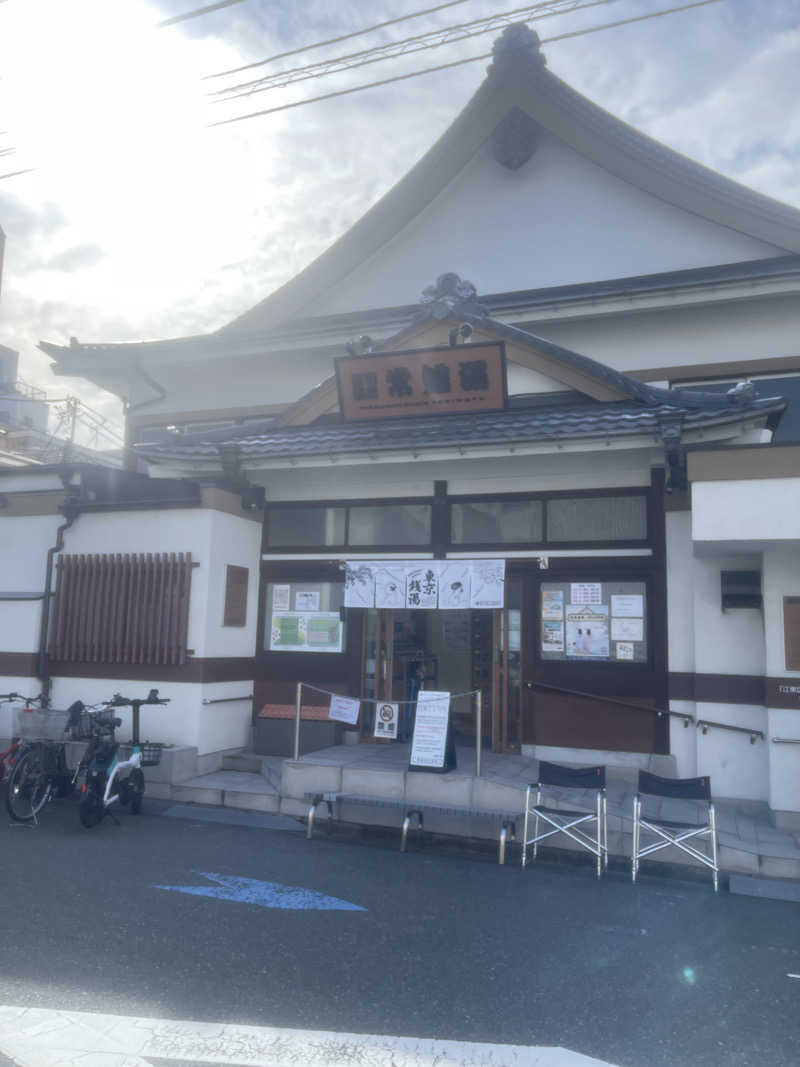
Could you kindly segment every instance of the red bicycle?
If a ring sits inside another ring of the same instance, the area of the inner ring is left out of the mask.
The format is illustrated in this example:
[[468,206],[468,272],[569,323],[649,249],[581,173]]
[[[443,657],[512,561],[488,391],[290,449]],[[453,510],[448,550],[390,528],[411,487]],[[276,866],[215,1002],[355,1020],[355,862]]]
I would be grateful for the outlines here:
[[[6,778],[14,763],[15,756],[20,747],[20,738],[16,737],[11,740],[9,748],[4,751],[0,751],[0,782]],[[33,710],[33,705],[41,704],[42,696],[32,697],[25,697],[15,692],[0,694],[0,703],[24,703],[24,710]]]

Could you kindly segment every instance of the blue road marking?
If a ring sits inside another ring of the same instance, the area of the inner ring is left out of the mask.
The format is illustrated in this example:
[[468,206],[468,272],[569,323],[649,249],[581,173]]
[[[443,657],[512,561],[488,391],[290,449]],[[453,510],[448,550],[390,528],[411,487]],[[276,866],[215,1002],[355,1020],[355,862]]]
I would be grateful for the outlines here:
[[355,904],[308,889],[252,879],[209,872],[195,872],[217,885],[156,885],[152,888],[190,895],[207,897],[234,902],[253,904],[263,907],[290,910],[322,910],[365,911],[368,910]]

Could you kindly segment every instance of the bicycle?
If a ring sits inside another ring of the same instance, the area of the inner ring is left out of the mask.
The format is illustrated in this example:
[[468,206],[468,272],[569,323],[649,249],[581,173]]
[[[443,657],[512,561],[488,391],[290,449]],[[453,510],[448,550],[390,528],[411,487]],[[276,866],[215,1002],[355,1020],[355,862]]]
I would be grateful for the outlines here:
[[[129,805],[132,814],[140,814],[145,786],[142,767],[156,765],[160,760],[161,746],[139,742],[139,713],[142,705],[166,705],[170,699],[158,697],[158,690],[152,689],[146,699],[130,699],[117,694],[105,704],[102,712],[87,709],[90,742],[79,767],[85,767],[85,780],[82,786],[79,813],[81,825],[88,829],[98,825],[107,814],[114,818],[110,807],[118,801],[123,807]],[[130,756],[123,760],[119,759],[120,746],[115,739],[115,728],[121,724],[121,719],[113,717],[113,709],[129,705],[133,711],[133,737]],[[79,710],[72,717],[76,725],[85,722]]]
[[[41,708],[30,721],[19,724],[39,735],[34,737],[19,735],[13,748],[13,765],[9,775],[6,796],[6,808],[11,819],[18,823],[38,822],[38,814],[52,798],[68,796],[74,788],[75,778],[68,768],[63,737],[75,713],[83,709],[84,705],[78,700],[65,712]],[[31,713],[30,707],[26,707],[23,714]],[[53,734],[58,734],[62,740],[56,740]]]
[[[0,752],[0,782],[3,781],[14,762],[14,758],[20,747],[20,737],[15,736],[6,750]],[[0,694],[0,704],[20,702],[24,704],[24,711],[33,710],[32,705],[42,702],[42,695],[34,697],[25,697],[15,692]]]

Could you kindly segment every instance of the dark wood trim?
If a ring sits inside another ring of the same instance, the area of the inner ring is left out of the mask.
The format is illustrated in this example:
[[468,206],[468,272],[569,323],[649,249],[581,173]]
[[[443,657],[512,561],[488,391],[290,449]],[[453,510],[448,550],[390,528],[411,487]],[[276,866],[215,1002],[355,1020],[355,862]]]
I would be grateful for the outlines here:
[[448,485],[447,481],[438,480],[434,482],[434,493],[431,520],[431,545],[435,559],[444,559],[450,542],[450,531],[448,497],[447,489]]
[[651,368],[625,372],[640,381],[659,381],[666,380],[672,383],[688,381],[742,378],[753,374],[784,373],[800,369],[800,355],[794,356],[744,360],[738,361]]
[[664,501],[664,509],[666,513],[683,512],[687,512],[691,511],[691,493],[684,491],[672,491],[674,492],[665,494]]
[[696,673],[686,672],[669,672],[669,696],[671,700],[682,700],[713,703],[765,705],[765,684],[767,680],[762,676],[752,676]]
[[38,665],[38,654],[31,652],[0,652],[0,676],[32,677],[36,676]]
[[[649,593],[651,597],[648,615],[651,658],[655,682],[655,700],[658,707],[663,708],[668,706],[668,627],[665,492],[665,470],[657,466],[651,470],[651,491],[648,497],[647,525],[653,550],[653,567]],[[663,715],[655,724],[656,752],[669,753],[669,718]]]
[[49,671],[52,677],[77,677],[84,678],[145,680],[196,683],[200,684],[233,681],[252,681],[256,674],[255,657],[209,657],[189,659],[185,664],[164,664],[96,663],[50,660]]

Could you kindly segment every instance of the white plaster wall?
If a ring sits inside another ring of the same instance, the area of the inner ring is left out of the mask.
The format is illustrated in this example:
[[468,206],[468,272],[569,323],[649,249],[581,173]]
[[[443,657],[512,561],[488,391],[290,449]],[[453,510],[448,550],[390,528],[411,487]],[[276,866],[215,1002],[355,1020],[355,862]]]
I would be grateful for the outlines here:
[[188,645],[198,657],[213,654],[207,651],[209,582],[212,564],[211,536],[213,515],[209,510],[191,509],[166,509],[149,511],[98,512],[81,515],[65,537],[64,553],[100,553],[191,552],[193,561],[200,563],[192,572],[189,616]]
[[[682,720],[670,717],[670,752],[676,759],[678,777],[696,777],[698,773],[697,768],[697,746],[696,729],[693,722],[687,727]],[[687,714],[695,718],[695,703],[691,701],[682,701],[670,700],[670,710]]]
[[[0,512],[0,592],[40,593],[44,591],[47,549],[55,543],[57,529],[65,521],[61,515],[5,517]],[[0,650],[7,652],[32,652],[38,649],[41,601],[0,601]]]
[[[252,748],[252,699],[232,701],[220,704],[201,705],[197,719],[197,744],[200,755],[235,748]],[[253,696],[253,679],[241,681],[202,685],[202,700]]]
[[738,609],[723,611],[721,605],[721,581],[720,574],[722,570],[761,570],[761,556],[744,554],[695,558],[693,570],[695,651],[695,668],[698,673],[746,675],[763,675],[765,668],[765,643],[763,614],[755,609]]
[[[722,611],[720,571],[724,569],[761,569],[761,556],[738,555],[695,558],[693,569],[695,656],[695,671],[703,674],[764,675],[766,659],[763,614],[755,609]],[[768,748],[762,741],[751,746],[747,735],[711,728],[705,736],[697,729],[697,774],[710,774],[714,796],[767,801],[769,793]],[[758,706],[698,702],[696,706],[696,719],[761,730],[766,733],[767,721],[765,708]]]
[[[766,742],[757,740],[752,745],[747,734],[709,728],[705,735],[700,728],[696,730],[697,757],[697,774],[710,775],[713,796],[751,800],[767,801],[769,797],[769,751]],[[696,702],[697,719],[737,726],[767,732],[767,714],[764,706]]]
[[[40,691],[38,680],[19,676],[0,676],[0,692],[7,693],[16,692],[28,697],[36,697]],[[19,704],[0,703],[0,741],[9,740],[13,735],[14,709],[23,706]]]
[[[246,657],[255,655],[262,523],[221,512],[212,511],[208,513],[209,532],[207,574],[207,599],[205,609],[205,632],[201,643],[206,656],[223,657]],[[246,627],[223,627],[226,574],[227,565],[247,567],[249,572]]]
[[692,484],[692,535],[695,542],[762,542],[779,541],[796,542],[800,533],[800,478],[773,478],[764,480],[748,479],[733,481],[698,481]]
[[686,212],[632,186],[585,159],[551,134],[543,134],[531,161],[513,172],[495,163],[489,141],[435,199],[393,239],[327,293],[317,305],[318,315],[417,302],[422,288],[442,272],[454,270],[475,283],[480,294],[549,286],[694,267],[780,254],[781,250]]
[[748,296],[716,304],[699,302],[696,306],[681,306],[681,298],[671,297],[672,307],[638,311],[632,299],[615,312],[592,316],[588,310],[581,316],[530,322],[527,328],[533,333],[623,371],[781,357],[796,356],[799,316],[796,296]]
[[295,469],[252,472],[252,479],[266,486],[268,501],[279,501],[426,496],[432,495],[434,480],[446,480],[449,494],[542,491],[560,489],[580,489],[649,486],[651,478],[651,461],[656,455],[647,450],[615,451],[612,456],[598,449],[588,452],[530,456],[511,455],[484,459],[429,461],[420,459],[410,464],[400,463],[381,465],[373,463],[303,470],[301,477]]
[[[764,551],[763,587],[767,653],[767,674],[771,677],[785,677],[800,680],[800,671],[790,671],[786,669],[783,617],[783,596],[800,596],[800,547],[796,544],[792,546],[770,546]],[[772,743],[772,737],[800,738],[800,704],[796,709],[768,709],[769,775],[770,779],[769,802],[773,810],[787,812],[800,812],[800,745]]]

